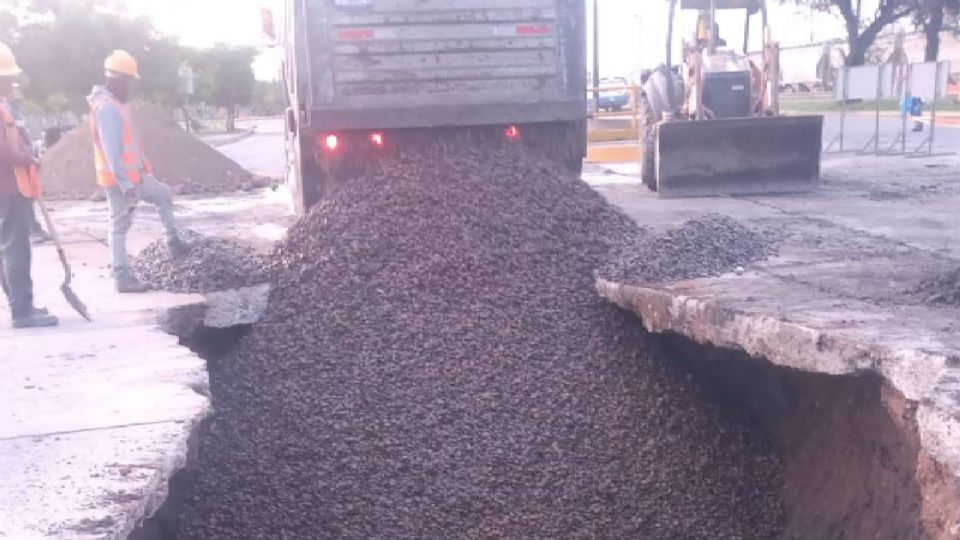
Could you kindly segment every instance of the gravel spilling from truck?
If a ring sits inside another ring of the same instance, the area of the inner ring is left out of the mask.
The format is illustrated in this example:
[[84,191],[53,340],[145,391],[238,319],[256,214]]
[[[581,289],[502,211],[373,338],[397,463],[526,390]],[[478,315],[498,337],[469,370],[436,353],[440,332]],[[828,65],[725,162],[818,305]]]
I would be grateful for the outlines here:
[[190,253],[178,258],[171,255],[164,239],[156,240],[139,253],[133,260],[133,268],[139,279],[151,285],[153,289],[179,293],[202,293],[235,289],[267,282],[268,277],[265,271],[266,261],[250,247],[235,241],[201,235],[185,229],[181,234],[192,246]]
[[615,247],[637,232],[635,226],[584,184],[548,161],[470,142],[405,147],[403,160],[349,183],[292,228],[273,255],[273,289],[267,314],[229,355],[210,365],[216,413],[200,439],[196,490],[180,522],[182,538],[776,538],[783,527],[781,460],[764,435],[730,411],[703,398],[693,380],[677,370],[633,317],[609,305],[595,293],[593,273]]
[[681,226],[660,235],[647,234],[637,235],[617,247],[617,253],[600,271],[600,276],[619,283],[640,284],[664,282],[714,276],[733,271],[750,263],[762,260],[777,254],[777,241],[772,235],[746,227],[730,217],[714,214],[687,221]]

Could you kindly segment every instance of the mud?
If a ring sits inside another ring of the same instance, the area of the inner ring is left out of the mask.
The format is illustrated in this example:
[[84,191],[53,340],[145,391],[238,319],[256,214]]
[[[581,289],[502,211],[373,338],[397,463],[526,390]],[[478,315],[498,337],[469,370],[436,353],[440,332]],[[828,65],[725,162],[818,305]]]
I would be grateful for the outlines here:
[[183,239],[191,243],[192,247],[190,253],[178,258],[172,256],[163,238],[151,243],[133,259],[132,266],[138,277],[155,289],[179,293],[202,293],[243,288],[267,282],[268,278],[265,272],[266,260],[250,247],[232,240],[205,236],[185,229],[181,234]]
[[292,229],[273,255],[273,290],[267,314],[210,373],[216,413],[200,443],[196,489],[181,520],[180,538],[776,538],[784,530],[782,461],[763,431],[702,393],[687,375],[676,370],[657,340],[644,333],[630,315],[607,304],[595,294],[593,272],[637,229],[589,188],[553,164],[486,141],[450,141],[404,147],[403,159],[346,186]]
[[777,240],[773,235],[748,228],[730,217],[714,214],[691,220],[661,235],[644,234],[630,239],[618,247],[616,255],[600,269],[600,277],[616,282],[628,284],[640,284],[675,281],[703,277],[709,277],[736,270],[745,265],[777,255]]

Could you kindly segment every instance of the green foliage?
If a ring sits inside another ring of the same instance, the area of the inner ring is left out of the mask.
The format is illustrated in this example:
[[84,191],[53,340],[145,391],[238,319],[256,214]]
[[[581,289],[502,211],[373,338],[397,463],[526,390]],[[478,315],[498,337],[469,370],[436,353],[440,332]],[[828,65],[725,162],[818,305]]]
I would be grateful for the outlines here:
[[252,103],[254,114],[266,116],[273,116],[283,114],[287,106],[283,85],[280,81],[256,81],[256,84]]
[[0,39],[10,43],[27,75],[27,89],[30,99],[54,112],[65,108],[81,113],[88,107],[85,98],[93,85],[103,83],[103,61],[114,49],[126,49],[138,59],[141,76],[140,89],[144,98],[150,101],[170,105],[180,104],[178,70],[184,59],[190,60],[195,70],[196,95],[193,100],[230,108],[249,104],[253,96],[255,79],[251,65],[256,52],[253,48],[219,46],[210,50],[194,50],[183,47],[173,39],[158,34],[147,19],[134,19],[123,16],[122,0],[0,0]]

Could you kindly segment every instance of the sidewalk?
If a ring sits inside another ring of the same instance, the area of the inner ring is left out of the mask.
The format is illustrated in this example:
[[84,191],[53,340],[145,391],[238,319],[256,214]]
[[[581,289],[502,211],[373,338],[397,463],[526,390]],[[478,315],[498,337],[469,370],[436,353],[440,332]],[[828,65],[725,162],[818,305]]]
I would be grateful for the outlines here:
[[[206,362],[178,343],[178,339],[159,328],[158,317],[172,309],[205,304],[203,296],[159,293],[120,296],[114,292],[106,263],[110,258],[104,241],[106,204],[86,202],[54,202],[54,215],[74,271],[73,288],[91,310],[94,322],[88,323],[70,309],[58,290],[64,276],[53,245],[35,247],[33,273],[38,302],[62,318],[60,328],[20,331],[11,330],[5,303],[0,310],[0,385],[0,540],[127,538],[142,518],[152,515],[164,501],[171,476],[185,464],[195,429],[210,410]],[[176,204],[182,226],[209,234],[240,237],[266,248],[283,232],[290,219],[281,194],[265,191],[212,199],[181,199]],[[145,207],[131,233],[130,248],[133,254],[161,234],[155,212]]]

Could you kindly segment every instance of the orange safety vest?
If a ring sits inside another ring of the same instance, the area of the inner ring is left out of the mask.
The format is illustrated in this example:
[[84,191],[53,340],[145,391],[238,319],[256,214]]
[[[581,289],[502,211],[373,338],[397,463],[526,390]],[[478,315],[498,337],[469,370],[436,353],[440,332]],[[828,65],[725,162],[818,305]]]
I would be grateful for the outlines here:
[[97,182],[101,187],[113,187],[117,185],[115,172],[110,169],[99,133],[96,117],[101,107],[108,101],[116,106],[121,113],[123,124],[123,146],[121,154],[121,159],[125,175],[133,184],[139,184],[141,180],[141,170],[139,166],[139,159],[142,155],[142,172],[148,174],[152,173],[152,167],[143,151],[143,146],[134,136],[133,124],[127,108],[112,98],[106,97],[93,106],[90,118],[90,126],[92,135]]
[[[29,198],[39,198],[42,194],[41,186],[38,171],[36,166],[28,167],[13,167],[18,189],[23,196]],[[15,148],[21,151],[26,147],[25,142],[21,140],[20,131],[12,115],[8,109],[5,101],[0,98],[0,118],[4,125],[4,131],[6,140]]]

